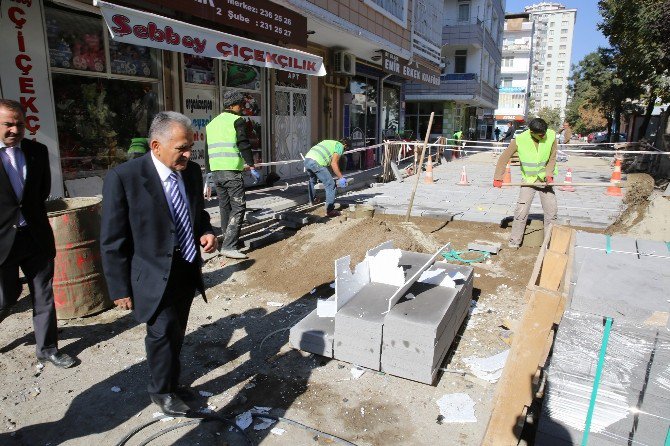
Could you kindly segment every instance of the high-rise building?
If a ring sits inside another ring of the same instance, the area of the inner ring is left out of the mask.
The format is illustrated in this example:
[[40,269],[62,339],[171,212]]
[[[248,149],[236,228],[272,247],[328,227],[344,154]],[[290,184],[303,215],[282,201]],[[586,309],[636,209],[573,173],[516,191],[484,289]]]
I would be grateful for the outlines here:
[[570,65],[574,27],[577,13],[577,9],[568,9],[560,3],[548,2],[542,2],[524,8],[535,24],[535,31],[531,77],[531,111],[536,112],[543,107],[560,108],[562,117],[564,117],[568,94],[567,90],[570,72]]
[[504,15],[504,0],[443,0],[443,10],[441,59],[442,65],[441,83],[437,88],[417,83],[406,84],[405,129],[413,131],[415,136],[421,139],[425,137],[431,111],[436,114],[430,133],[431,137],[444,136],[451,137],[455,131],[462,130],[468,139],[491,139],[494,129],[494,110],[498,104],[498,79],[500,71],[500,64]]
[[529,100],[529,95],[534,29],[534,24],[529,13],[505,14],[505,21],[503,37],[501,72],[499,87],[498,107],[495,112],[496,125],[503,135],[511,125],[524,123],[527,119]]

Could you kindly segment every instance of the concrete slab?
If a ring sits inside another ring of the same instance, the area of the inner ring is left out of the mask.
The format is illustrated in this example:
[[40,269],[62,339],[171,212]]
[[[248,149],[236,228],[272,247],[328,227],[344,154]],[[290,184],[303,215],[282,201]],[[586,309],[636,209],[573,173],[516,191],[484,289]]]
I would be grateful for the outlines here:
[[665,242],[643,239],[637,239],[636,241],[638,253],[641,255],[652,255],[666,258],[670,258],[670,244]]

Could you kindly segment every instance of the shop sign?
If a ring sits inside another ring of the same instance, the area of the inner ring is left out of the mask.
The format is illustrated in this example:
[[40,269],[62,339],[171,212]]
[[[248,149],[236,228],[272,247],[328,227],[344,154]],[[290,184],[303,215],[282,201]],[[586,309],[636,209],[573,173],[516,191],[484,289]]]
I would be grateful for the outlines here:
[[277,83],[282,86],[289,86],[295,88],[301,88],[306,89],[308,84],[306,75],[298,73],[294,73],[285,71],[277,71],[276,73]]
[[51,194],[55,196],[63,196],[63,188],[54,108],[50,82],[47,54],[47,46],[43,24],[42,1],[11,1],[7,0],[0,2],[0,38],[3,43],[0,55],[0,80],[3,98],[20,101],[26,112],[26,138],[36,140],[48,146],[51,169]]
[[183,107],[184,113],[192,122],[194,144],[191,159],[203,166],[205,157],[205,129],[207,125],[217,115],[216,102],[217,89],[186,86],[183,91]]
[[495,118],[497,120],[501,120],[520,121],[524,121],[524,117],[520,115],[496,115]]
[[322,58],[302,51],[288,49],[188,24],[153,14],[138,11],[96,0],[95,4],[99,6],[113,39],[121,42],[219,59],[245,64],[312,75],[322,76],[326,74]]
[[383,69],[388,73],[395,74],[401,77],[435,87],[440,87],[440,73],[416,62],[411,63],[407,60],[383,50],[382,65]]
[[206,20],[223,26],[237,29],[283,42],[305,47],[307,46],[307,18],[289,9],[266,0],[145,0],[146,2],[157,6],[163,9],[173,10]]
[[505,93],[523,93],[525,92],[525,88],[523,87],[500,87],[498,92]]

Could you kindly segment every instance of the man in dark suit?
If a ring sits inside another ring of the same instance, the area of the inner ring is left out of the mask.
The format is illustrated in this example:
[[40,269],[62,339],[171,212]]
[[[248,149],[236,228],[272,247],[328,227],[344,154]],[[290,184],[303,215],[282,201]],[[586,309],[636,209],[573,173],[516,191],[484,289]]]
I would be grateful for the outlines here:
[[59,367],[67,368],[75,365],[75,359],[57,350],[57,325],[52,284],[54,271],[55,245],[53,233],[47,217],[45,201],[49,196],[51,181],[47,147],[42,144],[24,139],[25,117],[22,106],[16,101],[0,98],[0,207],[0,323],[8,316],[12,305],[16,303],[20,294],[19,266],[27,279],[33,303],[33,323],[36,342],[36,355],[41,362],[49,361]]
[[196,289],[205,297],[201,268],[200,245],[207,254],[216,250],[217,242],[211,227],[209,215],[204,209],[202,173],[199,165],[189,160],[193,146],[193,140],[190,120],[182,114],[174,112],[160,112],[153,118],[149,135],[150,154],[127,162],[108,172],[104,181],[101,235],[101,250],[103,267],[112,299],[119,308],[133,310],[136,320],[147,323],[145,343],[150,374],[148,389],[152,400],[166,415],[183,416],[190,409],[177,394],[179,383],[180,363],[179,358],[190,308]]

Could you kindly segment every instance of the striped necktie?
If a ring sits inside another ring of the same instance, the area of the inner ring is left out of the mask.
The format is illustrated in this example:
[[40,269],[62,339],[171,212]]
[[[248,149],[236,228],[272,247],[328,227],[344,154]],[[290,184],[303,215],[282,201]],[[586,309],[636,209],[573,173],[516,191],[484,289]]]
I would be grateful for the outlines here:
[[177,174],[173,172],[169,175],[170,183],[170,191],[169,191],[174,212],[174,220],[177,232],[182,258],[191,264],[194,260],[196,255],[196,247],[190,222],[189,213],[186,205],[179,188]]

